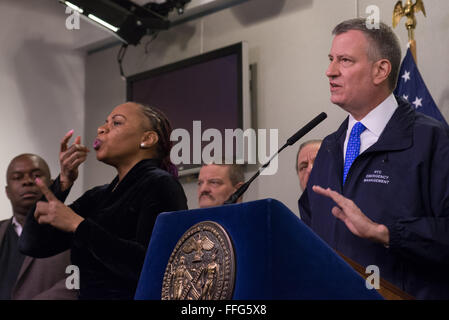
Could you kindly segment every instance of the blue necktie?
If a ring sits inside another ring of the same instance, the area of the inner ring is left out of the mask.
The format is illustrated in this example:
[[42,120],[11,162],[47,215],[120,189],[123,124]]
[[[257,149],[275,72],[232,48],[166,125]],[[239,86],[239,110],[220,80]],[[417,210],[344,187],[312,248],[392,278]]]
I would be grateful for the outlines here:
[[364,125],[360,122],[357,122],[353,127],[351,131],[347,146],[346,154],[345,159],[343,175],[343,183],[344,185],[349,170],[352,164],[359,154],[360,150],[360,136],[362,132],[366,129]]

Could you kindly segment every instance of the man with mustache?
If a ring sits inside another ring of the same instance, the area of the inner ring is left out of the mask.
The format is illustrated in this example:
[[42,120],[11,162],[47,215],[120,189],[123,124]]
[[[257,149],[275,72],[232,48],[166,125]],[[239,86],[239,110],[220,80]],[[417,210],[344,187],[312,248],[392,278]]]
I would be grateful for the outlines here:
[[[198,197],[199,207],[203,208],[222,205],[244,182],[244,174],[242,165],[234,164],[204,164],[200,170],[198,181]],[[239,198],[237,202],[242,202],[242,198]]]
[[6,178],[7,182],[5,190],[12,206],[13,215],[11,219],[0,221],[0,300],[24,300],[36,299],[40,300],[67,299],[76,299],[78,290],[70,290],[66,288],[65,280],[69,275],[65,273],[67,266],[71,264],[69,251],[44,259],[38,259],[23,255],[18,248],[18,240],[21,234],[27,213],[43,195],[35,183],[35,179],[39,178],[47,184],[51,183],[50,171],[46,162],[39,156],[32,154],[21,154],[13,159],[8,166]]

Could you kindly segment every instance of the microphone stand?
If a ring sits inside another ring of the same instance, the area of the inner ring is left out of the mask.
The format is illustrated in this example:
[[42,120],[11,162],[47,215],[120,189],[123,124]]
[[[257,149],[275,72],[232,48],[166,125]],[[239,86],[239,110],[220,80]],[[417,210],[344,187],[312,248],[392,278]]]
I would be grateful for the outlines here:
[[313,119],[305,126],[299,130],[292,136],[288,140],[268,161],[268,162],[261,166],[257,172],[246,182],[227,199],[223,204],[233,204],[237,202],[237,201],[246,191],[251,183],[256,179],[265,168],[269,166],[270,162],[283,150],[288,146],[292,145],[309,132],[320,123],[327,118],[327,114],[323,112]]

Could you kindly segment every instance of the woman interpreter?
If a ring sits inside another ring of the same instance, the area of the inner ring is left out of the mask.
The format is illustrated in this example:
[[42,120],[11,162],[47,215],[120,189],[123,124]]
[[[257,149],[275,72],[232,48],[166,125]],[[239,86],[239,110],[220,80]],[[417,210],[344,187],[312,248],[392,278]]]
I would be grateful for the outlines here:
[[68,148],[68,142],[74,131],[69,131],[62,141],[60,156],[61,173],[49,190],[39,179],[35,180],[47,200],[38,202],[34,211],[29,213],[19,245],[23,253],[35,257],[47,257],[71,248],[71,262],[80,270],[80,299],[133,299],[156,217],[161,212],[187,209],[187,200],[183,189],[177,178],[177,172],[170,160],[170,152],[172,145],[170,140],[171,128],[169,121],[158,109],[130,102],[117,106],[109,115],[105,123],[98,128],[94,146],[98,160],[114,167],[117,171],[117,175],[110,184],[96,187],[88,191],[68,207],[63,202],[78,175],[78,166],[86,159],[88,149],[80,143],[80,137],[76,138],[74,144]]

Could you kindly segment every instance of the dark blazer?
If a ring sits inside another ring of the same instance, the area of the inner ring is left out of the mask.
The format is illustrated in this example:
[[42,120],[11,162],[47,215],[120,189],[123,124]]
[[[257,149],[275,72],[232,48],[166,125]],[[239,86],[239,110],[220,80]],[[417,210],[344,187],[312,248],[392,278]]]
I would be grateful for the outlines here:
[[[70,275],[65,273],[67,266],[70,265],[70,251],[68,250],[57,255],[47,258],[41,259],[25,256],[22,266],[15,284],[12,290],[11,300],[73,300],[78,298],[78,290],[68,290],[65,284],[66,278]],[[8,225],[12,223],[12,219],[0,221],[0,246],[2,244]]]

